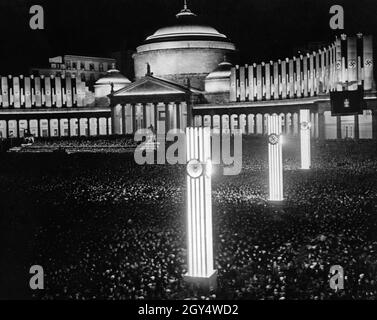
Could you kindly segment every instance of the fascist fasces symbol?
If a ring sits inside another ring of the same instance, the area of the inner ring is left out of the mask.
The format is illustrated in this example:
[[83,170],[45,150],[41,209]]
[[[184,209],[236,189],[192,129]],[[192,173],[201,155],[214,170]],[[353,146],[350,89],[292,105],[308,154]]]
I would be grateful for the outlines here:
[[273,133],[269,135],[268,139],[270,144],[275,145],[279,142],[279,136],[277,134]]

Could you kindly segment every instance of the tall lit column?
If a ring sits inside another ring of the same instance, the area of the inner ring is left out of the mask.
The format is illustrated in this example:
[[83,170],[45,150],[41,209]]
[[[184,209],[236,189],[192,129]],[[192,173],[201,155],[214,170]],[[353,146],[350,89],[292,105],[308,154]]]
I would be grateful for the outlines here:
[[311,129],[310,114],[310,110],[308,109],[303,109],[305,110],[300,110],[300,118],[301,122],[300,127],[301,132],[300,133],[301,155],[301,169],[305,170],[310,169],[311,163]]
[[210,128],[186,128],[187,144],[187,243],[188,271],[185,276],[185,280],[195,285],[209,290],[216,288],[216,279],[217,273],[213,266],[212,220],[211,180],[211,157]]
[[283,176],[282,153],[281,128],[282,127],[281,118],[278,114],[274,114],[272,115],[268,115],[267,122],[268,141],[269,171],[269,200],[277,202],[283,201]]

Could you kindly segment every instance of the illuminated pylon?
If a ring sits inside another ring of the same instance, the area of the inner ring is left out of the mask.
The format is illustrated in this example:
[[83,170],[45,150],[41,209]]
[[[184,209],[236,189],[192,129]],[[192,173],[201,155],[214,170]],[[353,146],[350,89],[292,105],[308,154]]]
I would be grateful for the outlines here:
[[281,130],[282,122],[280,116],[276,114],[268,115],[268,141],[269,171],[269,200],[273,202],[279,202],[283,201],[283,177],[282,154],[282,147]]
[[186,128],[187,144],[187,259],[188,271],[184,278],[187,281],[198,286],[210,289],[216,289],[216,277],[217,273],[213,266],[212,218],[211,179],[211,151],[210,128]]
[[304,170],[310,169],[311,163],[311,142],[310,137],[311,133],[310,110],[306,109],[304,110],[300,110],[300,119],[301,123],[300,127],[301,127],[300,131],[301,155],[301,169],[306,169]]

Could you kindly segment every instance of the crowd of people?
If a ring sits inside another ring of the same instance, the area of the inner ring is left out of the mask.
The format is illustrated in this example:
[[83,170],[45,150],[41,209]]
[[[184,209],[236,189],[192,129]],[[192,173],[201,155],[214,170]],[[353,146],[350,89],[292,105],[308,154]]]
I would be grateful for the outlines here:
[[[206,292],[191,287],[182,279],[187,270],[185,207],[185,166],[157,165],[140,166],[135,164],[132,155],[123,154],[101,155],[41,155],[37,157],[25,154],[10,154],[0,160],[0,197],[9,200],[0,207],[8,215],[27,207],[30,237],[28,243],[27,263],[42,265],[45,270],[45,290],[31,293],[35,299],[63,298],[76,299],[362,299],[377,299],[377,161],[375,145],[371,143],[333,143],[314,145],[312,169],[308,171],[299,171],[299,155],[293,142],[288,142],[284,149],[284,193],[286,201],[283,207],[272,206],[268,201],[268,175],[267,148],[265,142],[255,143],[246,139],[243,144],[243,170],[239,176],[222,176],[220,167],[214,168],[213,181],[214,265],[218,272],[218,287],[216,291]],[[330,268],[335,265],[342,266],[345,274],[343,291],[330,289]],[[8,219],[14,224],[25,222],[24,218],[19,215]]]
[[132,136],[120,137],[114,136],[112,137],[77,137],[71,138],[67,137],[57,138],[40,138],[36,140],[31,144],[25,145],[19,150],[17,148],[17,152],[31,153],[42,152],[64,151],[68,153],[116,153],[114,152],[121,153],[131,149],[136,148],[137,144],[134,140]]

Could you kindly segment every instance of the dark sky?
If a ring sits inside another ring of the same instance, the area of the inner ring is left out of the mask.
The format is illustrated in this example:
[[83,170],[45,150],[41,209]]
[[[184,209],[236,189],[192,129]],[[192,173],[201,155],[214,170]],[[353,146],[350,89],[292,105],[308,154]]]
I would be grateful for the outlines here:
[[[78,54],[100,56],[108,56],[110,52],[118,50],[122,47],[132,50],[159,27],[174,23],[176,14],[182,7],[182,0],[20,0],[0,0],[0,28],[1,32],[0,59],[0,75],[26,73],[31,66],[41,66],[46,65],[48,57],[64,54]],[[364,33],[377,33],[377,0],[371,0],[189,0],[189,7],[200,16],[203,21],[230,37],[236,44],[240,52],[240,62],[246,63],[266,61],[293,56],[293,48],[314,41],[333,41],[334,34],[329,27],[329,10],[332,4],[344,5],[345,12],[345,33],[354,34],[360,31]],[[34,4],[43,5],[45,12],[45,30],[32,31],[29,27],[29,7]]]

